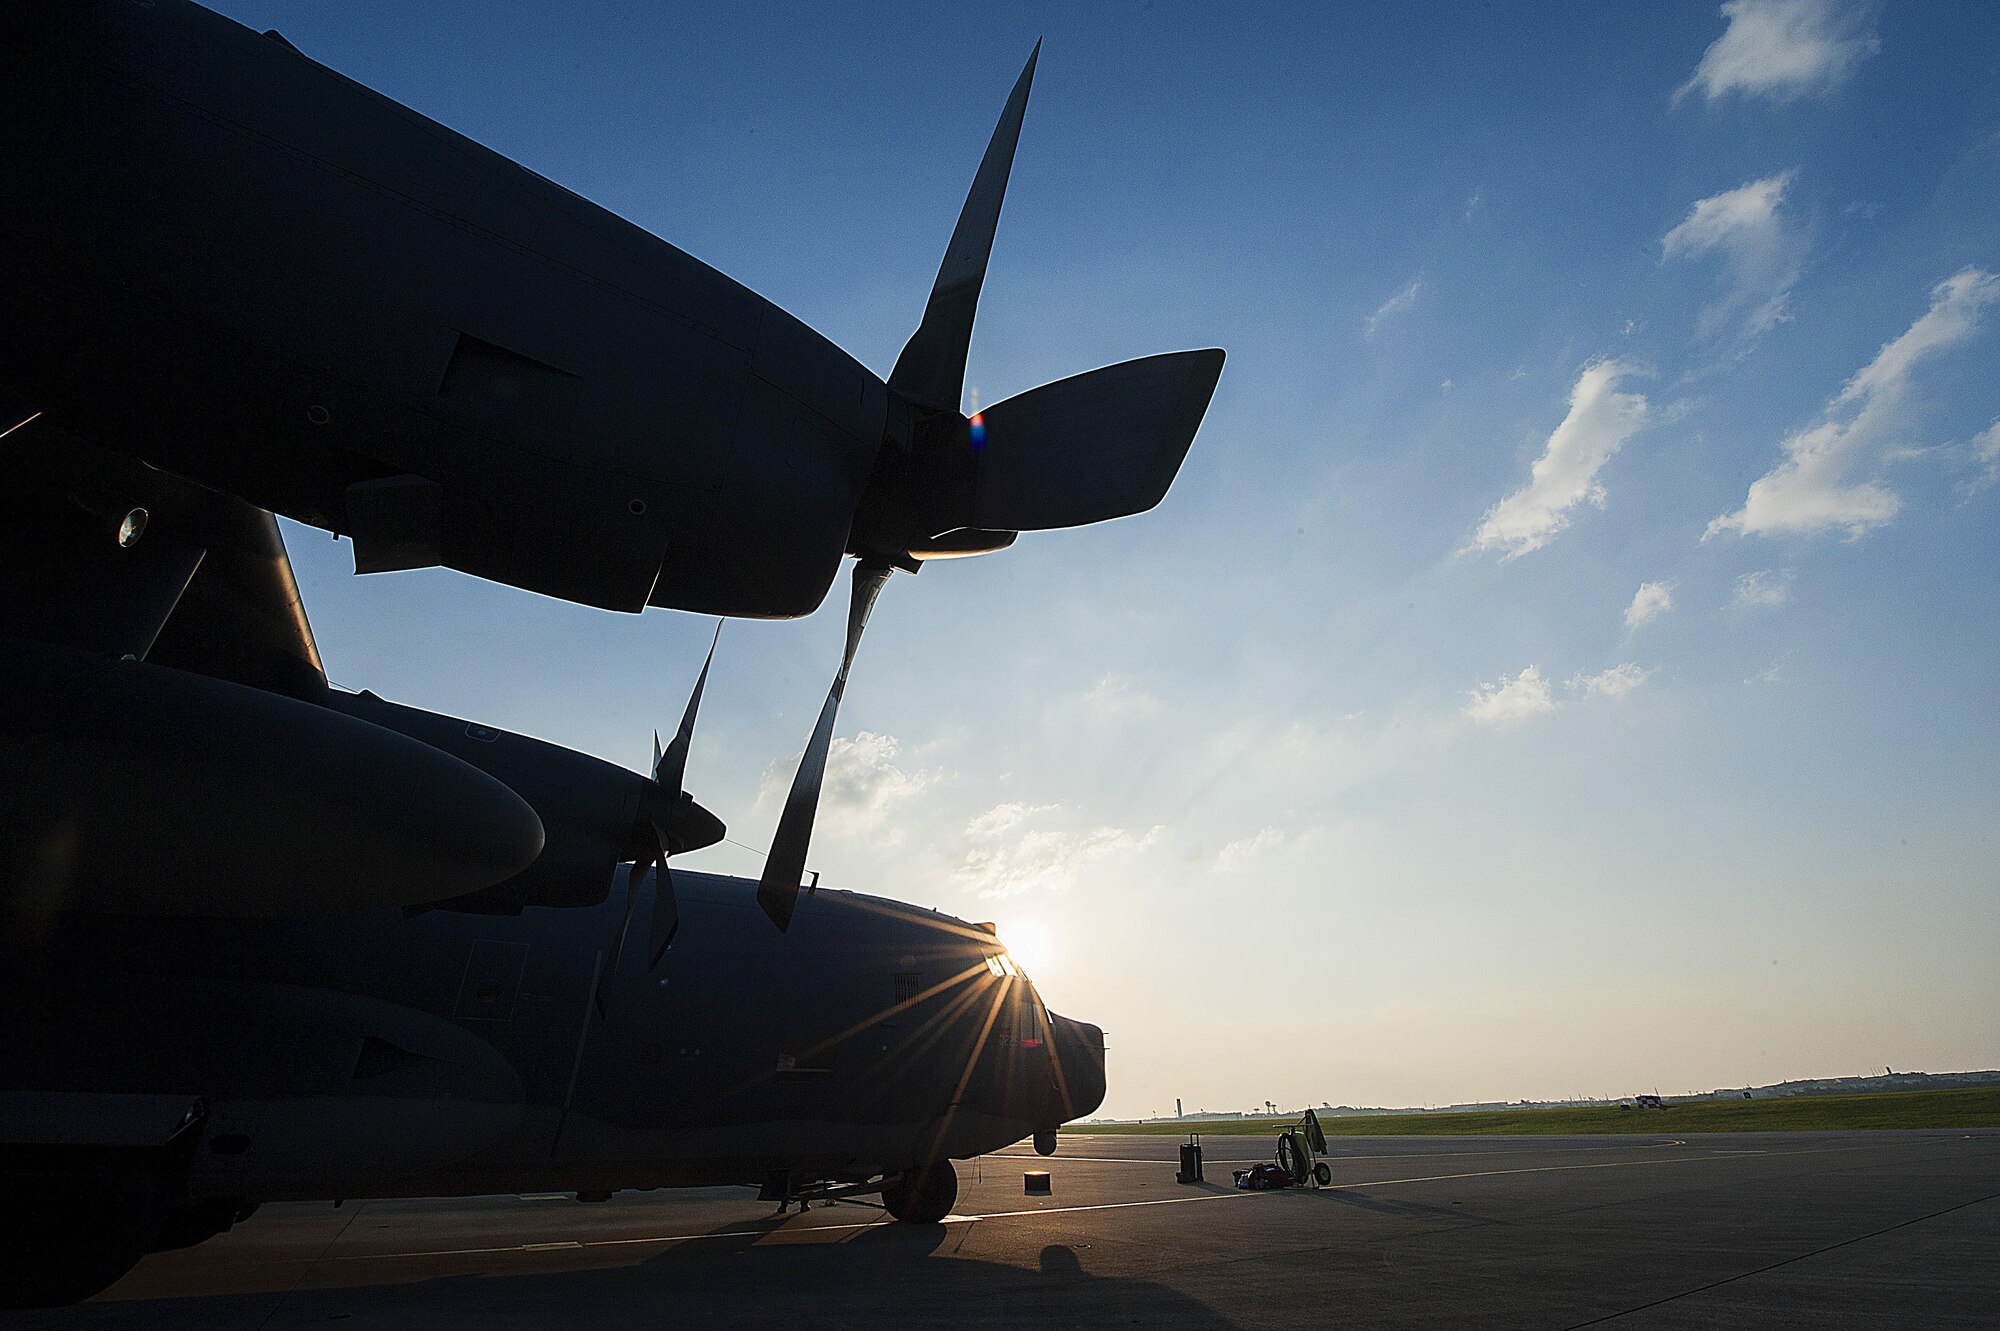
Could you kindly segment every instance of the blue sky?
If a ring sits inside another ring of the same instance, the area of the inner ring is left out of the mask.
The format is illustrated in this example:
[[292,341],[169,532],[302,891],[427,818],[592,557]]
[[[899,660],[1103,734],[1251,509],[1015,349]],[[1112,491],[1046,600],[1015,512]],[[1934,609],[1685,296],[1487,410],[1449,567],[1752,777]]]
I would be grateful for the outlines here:
[[[2000,707],[2000,383],[2000,8],[1776,0],[1636,6],[715,6],[230,2],[219,7],[638,222],[785,306],[884,373],[911,330],[998,107],[1034,40],[1046,41],[973,346],[968,386],[982,402],[1131,355],[1218,344],[1231,356],[1207,423],[1169,499],[1152,514],[898,577],[883,596],[849,690],[814,864],[831,884],[916,900],[1047,941],[1037,978],[1053,1004],[1111,1031],[1111,1113],[1325,1101],[1391,1104],[1716,1086],[1797,1076],[2000,1063]],[[329,672],[347,686],[521,730],[641,767],[692,683],[710,626],[687,615],[610,616],[438,571],[356,579],[344,545],[288,529]],[[834,605],[807,621],[726,628],[689,780],[742,843],[762,845],[840,648]],[[754,873],[757,856],[725,845],[689,863]]]

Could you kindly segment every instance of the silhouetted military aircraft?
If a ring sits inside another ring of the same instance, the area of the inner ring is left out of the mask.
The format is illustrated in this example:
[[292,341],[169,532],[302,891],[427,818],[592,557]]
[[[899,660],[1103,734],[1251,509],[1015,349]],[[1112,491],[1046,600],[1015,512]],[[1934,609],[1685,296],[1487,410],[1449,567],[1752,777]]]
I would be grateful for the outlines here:
[[[1122,363],[1034,389],[968,418],[959,410],[972,325],[1034,70],[1028,60],[981,163],[919,326],[885,382],[787,313],[673,246],[263,35],[181,0],[16,0],[0,15],[0,381],[14,423],[32,416],[92,441],[104,462],[54,460],[64,498],[13,529],[17,544],[61,543],[42,529],[90,521],[127,546],[172,476],[351,538],[358,572],[442,565],[585,604],[637,612],[649,604],[733,616],[799,616],[818,606],[845,552],[857,556],[847,649],[798,775],[763,879],[765,904],[780,924],[802,868],[837,704],[868,609],[892,569],[1005,548],[1019,532],[1086,524],[1149,509],[1166,494],[1210,401],[1224,354],[1192,350]],[[216,549],[162,533],[129,551],[12,579],[14,630],[39,639],[93,596],[127,601],[112,643],[99,623],[83,628],[88,647],[139,655]],[[468,816],[512,826],[480,857],[433,845],[434,872],[508,876],[533,834],[502,791],[456,791]],[[130,821],[106,816],[76,834],[118,860]],[[70,889],[128,905],[147,896],[85,878]]]
[[[878,1191],[899,1217],[935,1220],[955,1195],[950,1162],[1091,1112],[1104,1093],[1101,1032],[1048,1014],[988,929],[882,900],[799,889],[838,704],[871,605],[893,569],[1005,548],[1018,534],[1136,514],[1163,498],[1207,409],[1223,353],[1183,352],[1124,363],[1041,387],[968,417],[959,410],[970,331],[1034,68],[1030,57],[979,168],[921,322],[885,383],[788,314],[670,245],[263,35],[180,0],[16,0],[0,9],[0,582],[0,981],[11,1017],[0,1043],[0,1226],[15,1305],[85,1296],[151,1249],[201,1240],[264,1200],[755,1182],[774,1200]],[[846,647],[757,883],[669,872],[668,857],[715,842],[724,828],[682,788],[701,684],[649,777],[523,736],[328,687],[273,513],[350,537],[361,573],[440,565],[598,607],[794,617],[818,605],[845,554],[856,556]]]

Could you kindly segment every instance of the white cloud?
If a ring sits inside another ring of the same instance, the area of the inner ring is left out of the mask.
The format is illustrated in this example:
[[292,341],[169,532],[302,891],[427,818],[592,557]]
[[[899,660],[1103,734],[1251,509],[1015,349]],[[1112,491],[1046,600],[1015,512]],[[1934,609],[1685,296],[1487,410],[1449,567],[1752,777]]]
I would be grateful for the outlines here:
[[1423,276],[1421,272],[1405,286],[1386,300],[1365,320],[1365,334],[1372,339],[1380,324],[1406,311],[1414,305],[1423,287]]
[[968,823],[965,830],[967,837],[977,840],[989,840],[1001,837],[1033,816],[1058,809],[1058,804],[1029,805],[1021,802],[1008,802],[1000,804],[973,817]]
[[1743,574],[1736,582],[1731,606],[1741,609],[1772,608],[1780,606],[1788,600],[1795,575],[1794,569],[1781,570],[1761,570]]
[[1550,687],[1537,666],[1530,665],[1514,677],[1482,685],[1471,693],[1470,700],[1462,709],[1464,715],[1479,724],[1504,724],[1518,722],[1554,711],[1557,705],[1551,695]]
[[1672,591],[1674,584],[1666,581],[1648,581],[1640,585],[1624,615],[1624,623],[1628,629],[1635,629],[1671,610],[1673,603]]
[[1829,90],[1843,81],[1862,60],[1878,51],[1880,43],[1872,30],[1872,5],[1842,5],[1836,0],[1727,0],[1720,10],[1729,23],[1722,36],[1708,47],[1691,79],[1674,93],[1675,104],[1697,87],[1711,103],[1732,92],[1749,96],[1762,95],[1783,103],[1805,93]]
[[1746,686],[1752,686],[1760,684],[1775,684],[1781,682],[1783,675],[1782,669],[1784,661],[1780,660],[1774,662],[1764,670],[1755,675],[1745,678],[1743,682]]
[[1568,688],[1582,691],[1588,696],[1600,696],[1616,699],[1625,697],[1645,683],[1651,672],[1632,663],[1623,663],[1593,675],[1577,674],[1568,681]]
[[[831,836],[856,835],[878,829],[894,809],[936,780],[936,772],[903,770],[894,763],[901,746],[896,737],[861,731],[852,740],[836,738],[830,747],[815,829]],[[781,804],[789,791],[798,761],[796,757],[788,761],[775,762],[765,770],[760,784],[759,805]]]
[[1248,867],[1268,851],[1284,844],[1288,837],[1279,828],[1267,826],[1252,836],[1227,843],[1217,855],[1214,867],[1221,872],[1231,872]]
[[1544,546],[1569,525],[1569,511],[1584,501],[1602,508],[1606,495],[1595,475],[1647,418],[1647,402],[1643,395],[1615,391],[1621,379],[1642,372],[1638,366],[1620,359],[1605,359],[1586,366],[1573,389],[1567,416],[1551,435],[1542,456],[1533,464],[1529,484],[1490,508],[1465,550],[1501,549],[1508,560]]
[[1971,338],[1979,331],[1980,313],[2000,295],[2000,278],[1970,266],[1932,289],[1930,308],[1899,337],[1890,342],[1829,401],[1814,424],[1794,432],[1783,441],[1784,461],[1750,485],[1743,508],[1712,520],[1702,539],[1731,530],[1745,534],[1815,533],[1842,529],[1851,540],[1895,518],[1901,500],[1874,474],[1893,458],[1918,413],[1910,391],[1913,372],[1925,359]]
[[1699,336],[1709,340],[1734,327],[1747,343],[1787,318],[1789,293],[1799,276],[1807,244],[1803,231],[1789,226],[1780,211],[1796,171],[1788,170],[1697,201],[1687,216],[1662,237],[1662,263],[1717,254],[1723,259],[1722,294],[1700,311],[1697,328]]
[[1981,469],[1981,473],[1966,487],[1974,492],[2000,482],[2000,418],[1996,420],[1970,441],[1970,448],[1973,459]]
[[1095,713],[1111,716],[1151,716],[1159,713],[1162,705],[1158,698],[1143,688],[1133,676],[1117,672],[1109,672],[1100,677],[1090,691],[1083,696],[1083,702]]
[[970,847],[954,875],[979,896],[1004,897],[1037,890],[1061,891],[1073,886],[1085,869],[1104,860],[1127,857],[1154,843],[1165,831],[1157,826],[1137,835],[1126,829],[1107,827],[1081,832],[1023,827],[1037,816],[1059,807],[1003,804],[974,817],[965,828]]

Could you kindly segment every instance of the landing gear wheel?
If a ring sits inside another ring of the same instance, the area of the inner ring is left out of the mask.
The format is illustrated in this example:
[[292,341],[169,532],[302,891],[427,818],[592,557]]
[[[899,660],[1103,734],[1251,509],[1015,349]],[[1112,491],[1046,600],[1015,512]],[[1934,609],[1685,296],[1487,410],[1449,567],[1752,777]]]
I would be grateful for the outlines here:
[[0,1178],[0,1245],[7,1254],[9,1271],[0,1278],[0,1309],[23,1309],[76,1304],[106,1289],[124,1275],[150,1250],[168,1210],[168,1193],[164,1181],[148,1170],[120,1176],[19,1175]]
[[912,1224],[937,1224],[948,1214],[956,1200],[958,1188],[955,1169],[949,1159],[903,1173],[885,1187],[882,1196],[887,1209],[896,1220]]
[[152,1252],[174,1251],[197,1245],[228,1231],[237,1223],[249,1218],[259,1207],[254,1203],[246,1204],[230,1200],[212,1200],[179,1207],[169,1214],[152,1244]]

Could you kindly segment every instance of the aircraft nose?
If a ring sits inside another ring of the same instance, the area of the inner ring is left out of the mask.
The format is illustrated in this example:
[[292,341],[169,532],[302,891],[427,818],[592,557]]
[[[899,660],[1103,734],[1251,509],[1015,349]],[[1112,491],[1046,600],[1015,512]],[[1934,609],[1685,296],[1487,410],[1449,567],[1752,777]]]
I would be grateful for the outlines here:
[[1059,1122],[1073,1121],[1095,1112],[1102,1103],[1106,1089],[1105,1053],[1103,1031],[1096,1025],[1050,1014],[1059,1106]]

